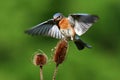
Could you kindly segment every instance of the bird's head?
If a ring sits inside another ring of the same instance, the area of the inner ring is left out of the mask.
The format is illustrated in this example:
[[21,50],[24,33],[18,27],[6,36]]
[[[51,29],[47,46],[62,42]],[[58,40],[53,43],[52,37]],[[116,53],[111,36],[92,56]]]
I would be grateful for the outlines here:
[[53,19],[56,21],[59,21],[64,17],[62,13],[56,13],[53,15]]

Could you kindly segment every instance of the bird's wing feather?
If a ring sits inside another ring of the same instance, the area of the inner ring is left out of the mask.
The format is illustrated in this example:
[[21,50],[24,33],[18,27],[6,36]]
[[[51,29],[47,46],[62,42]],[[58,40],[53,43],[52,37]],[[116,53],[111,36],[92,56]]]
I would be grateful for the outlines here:
[[46,21],[35,26],[25,31],[25,33],[32,35],[44,35],[42,36],[46,35],[44,36],[49,36],[60,39],[64,37],[63,36],[59,30],[57,25],[55,23],[53,19],[49,19],[51,20]]
[[94,15],[84,14],[70,14],[68,17],[68,18],[70,22],[73,26],[76,33],[77,34],[80,36],[86,32],[92,25],[94,23],[98,20],[98,16]]

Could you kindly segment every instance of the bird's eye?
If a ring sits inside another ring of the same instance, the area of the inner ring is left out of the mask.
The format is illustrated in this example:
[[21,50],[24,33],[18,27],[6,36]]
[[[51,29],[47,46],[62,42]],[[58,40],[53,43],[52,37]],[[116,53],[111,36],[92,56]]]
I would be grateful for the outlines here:
[[58,16],[59,19],[61,16]]

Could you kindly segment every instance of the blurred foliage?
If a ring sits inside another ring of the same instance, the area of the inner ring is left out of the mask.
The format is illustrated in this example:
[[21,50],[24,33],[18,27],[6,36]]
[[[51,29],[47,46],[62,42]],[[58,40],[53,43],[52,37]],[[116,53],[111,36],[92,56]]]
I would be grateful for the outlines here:
[[[25,0],[1,0],[0,3],[0,80],[39,80],[39,68],[36,68],[32,63],[32,56],[37,49],[40,49],[44,51],[49,57],[50,58],[52,53],[51,50],[56,44],[58,40],[48,37],[42,37],[40,36],[34,37],[24,34],[24,30],[33,26],[52,17],[53,13],[60,12],[67,16],[68,14],[73,13],[86,13],[95,14],[99,15],[100,19],[98,23],[94,24],[88,32],[82,36],[81,35],[82,39],[91,44],[94,47],[91,49],[87,49],[87,48],[81,51],[78,51],[75,46],[73,42],[69,41],[69,49],[68,54],[66,60],[59,68],[58,74],[57,76],[57,80],[120,80],[120,30],[120,0],[78,0],[74,1],[66,0],[62,1],[56,0],[29,0],[31,1]],[[45,80],[49,80],[52,78],[53,70],[55,66],[52,61],[44,67],[44,76]]]

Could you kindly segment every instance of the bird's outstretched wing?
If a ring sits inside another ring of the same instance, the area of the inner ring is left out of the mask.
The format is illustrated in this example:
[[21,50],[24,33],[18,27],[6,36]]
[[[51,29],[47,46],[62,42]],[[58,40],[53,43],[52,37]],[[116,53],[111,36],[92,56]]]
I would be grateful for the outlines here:
[[55,23],[53,19],[49,19],[51,20],[46,21],[35,26],[25,31],[25,33],[32,35],[37,35],[50,36],[54,38],[60,39],[64,37],[63,36],[59,30],[57,25]]
[[84,14],[70,14],[68,17],[68,18],[70,22],[73,26],[76,33],[77,34],[80,36],[86,32],[92,25],[94,23],[98,20],[98,16],[94,15]]

